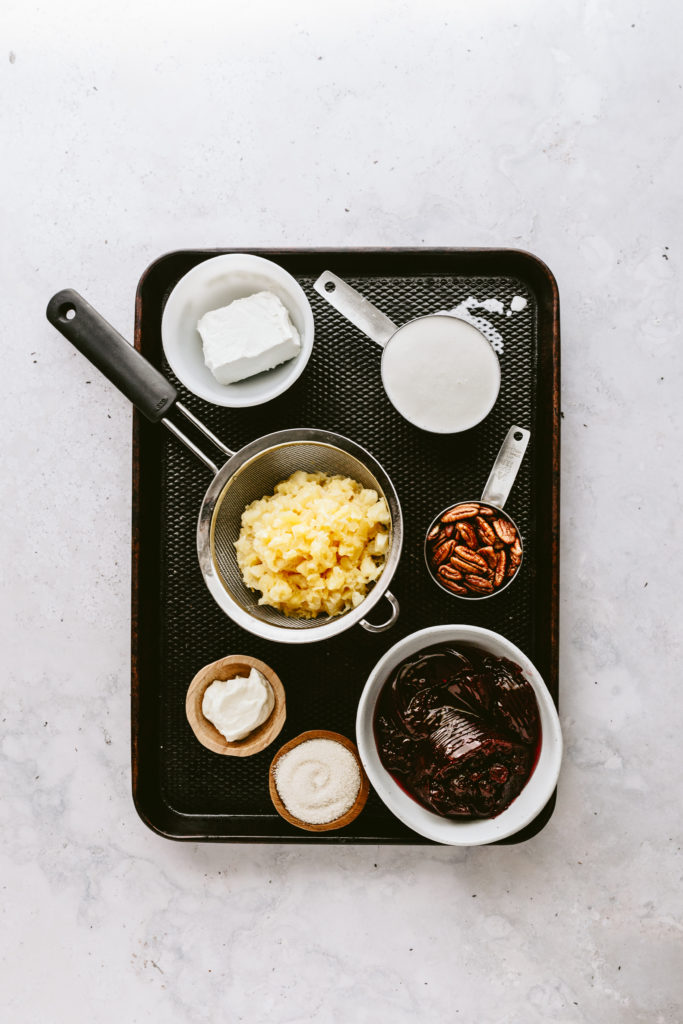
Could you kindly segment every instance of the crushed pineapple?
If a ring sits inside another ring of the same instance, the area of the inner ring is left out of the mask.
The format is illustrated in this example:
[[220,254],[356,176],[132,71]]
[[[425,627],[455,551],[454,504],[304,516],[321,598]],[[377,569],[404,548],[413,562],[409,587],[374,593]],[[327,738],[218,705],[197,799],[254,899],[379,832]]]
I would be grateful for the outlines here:
[[381,575],[388,549],[391,519],[386,500],[348,477],[298,471],[276,486],[273,494],[252,502],[242,514],[240,537],[235,543],[238,564],[246,586],[260,592],[259,604],[276,608],[288,615],[309,618],[322,614],[334,616],[358,606],[365,596],[369,585]]

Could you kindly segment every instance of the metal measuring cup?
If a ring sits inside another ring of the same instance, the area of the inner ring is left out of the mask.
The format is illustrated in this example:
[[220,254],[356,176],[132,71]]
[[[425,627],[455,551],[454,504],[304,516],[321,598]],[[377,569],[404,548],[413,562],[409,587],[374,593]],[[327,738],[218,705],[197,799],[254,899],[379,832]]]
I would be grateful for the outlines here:
[[503,509],[518,473],[530,438],[530,431],[513,425],[508,432],[496,458],[480,499],[475,501],[462,501],[449,505],[433,519],[425,536],[424,557],[430,575],[440,588],[453,596],[468,600],[477,600],[493,596],[504,591],[518,575],[523,561],[523,543],[521,534],[513,519]]
[[[383,349],[381,368],[383,386],[389,400],[403,418],[417,427],[432,433],[452,434],[471,429],[483,420],[495,405],[500,389],[500,365],[495,351],[484,334],[468,322],[451,314],[439,313],[415,317],[399,327],[351,286],[331,272],[326,271],[313,283],[314,290],[349,321]],[[460,420],[444,424],[443,409],[460,412]],[[438,365],[439,357],[450,360],[450,372]]]

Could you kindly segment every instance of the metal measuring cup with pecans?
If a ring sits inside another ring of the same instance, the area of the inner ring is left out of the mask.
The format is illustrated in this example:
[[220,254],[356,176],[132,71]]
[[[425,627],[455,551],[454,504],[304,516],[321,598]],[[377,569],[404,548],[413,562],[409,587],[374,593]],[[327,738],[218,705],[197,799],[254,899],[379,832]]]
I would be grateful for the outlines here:
[[465,599],[479,599],[492,596],[504,590],[518,574],[523,559],[523,545],[520,532],[512,519],[503,509],[516,477],[530,438],[530,431],[513,425],[509,430],[493,466],[480,500],[460,502],[449,506],[436,516],[426,534],[424,551],[426,563],[433,579],[447,593]]

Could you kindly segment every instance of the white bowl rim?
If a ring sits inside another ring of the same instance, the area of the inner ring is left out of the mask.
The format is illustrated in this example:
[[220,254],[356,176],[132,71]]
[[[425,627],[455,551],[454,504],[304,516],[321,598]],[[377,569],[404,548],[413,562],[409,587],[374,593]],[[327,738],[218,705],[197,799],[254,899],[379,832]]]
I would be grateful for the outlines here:
[[[425,628],[408,635],[391,647],[378,662],[368,677],[359,702],[356,721],[356,741],[363,765],[372,785],[385,805],[399,820],[425,838],[444,845],[471,846],[487,844],[513,835],[528,825],[546,805],[556,787],[562,759],[563,742],[558,714],[551,696],[540,674],[528,657],[515,645],[500,634],[486,628],[464,624],[443,624]],[[440,816],[419,804],[401,789],[380,761],[374,739],[373,720],[377,697],[391,670],[409,655],[434,644],[457,641],[478,645],[489,651],[491,642],[505,650],[504,655],[519,664],[537,696],[542,725],[541,753],[533,773],[519,796],[496,818],[461,821]],[[533,799],[518,803],[525,792],[532,792]],[[524,803],[531,804],[525,811]]]
[[[162,313],[161,330],[162,347],[167,360],[175,376],[195,395],[214,405],[236,408],[253,407],[271,400],[288,390],[300,377],[307,365],[313,348],[315,330],[313,313],[309,301],[297,280],[277,262],[255,254],[240,252],[229,252],[210,257],[197,264],[179,279],[168,296]],[[203,385],[201,381],[188,375],[185,365],[179,360],[169,337],[172,323],[177,323],[184,294],[201,280],[221,267],[225,268],[226,272],[249,270],[282,285],[296,298],[304,323],[304,329],[301,333],[301,353],[284,365],[288,368],[275,386],[265,387],[268,377],[264,375],[264,387],[258,397],[253,394],[241,395],[234,390],[234,385],[221,385],[216,382],[216,389]],[[224,389],[222,395],[217,389]]]

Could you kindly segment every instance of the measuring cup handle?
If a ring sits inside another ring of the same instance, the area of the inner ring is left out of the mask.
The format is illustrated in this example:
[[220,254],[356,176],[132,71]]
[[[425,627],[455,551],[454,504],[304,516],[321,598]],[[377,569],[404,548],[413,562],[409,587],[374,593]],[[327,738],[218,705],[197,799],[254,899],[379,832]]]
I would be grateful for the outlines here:
[[53,296],[47,306],[46,314],[48,321],[117,387],[147,419],[153,422],[161,420],[176,401],[178,396],[175,388],[138,352],[74,289],[64,289]]
[[506,502],[520,467],[531,435],[529,431],[517,426],[512,426],[508,432],[500,449],[482,494],[481,501],[502,508]]
[[374,633],[380,633],[385,631],[392,627],[398,618],[400,611],[399,602],[391,592],[387,590],[383,596],[387,599],[391,607],[390,617],[384,622],[376,625],[369,622],[365,619],[360,620],[360,624],[367,632]]
[[315,291],[371,340],[383,347],[398,328],[390,319],[373,305],[351,286],[329,271],[325,271],[313,285]]

